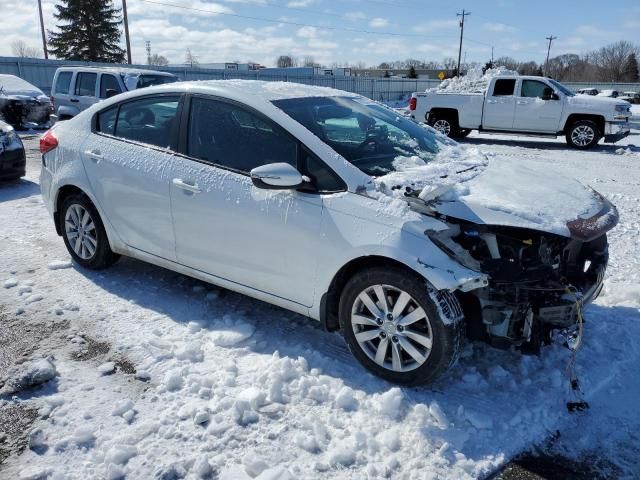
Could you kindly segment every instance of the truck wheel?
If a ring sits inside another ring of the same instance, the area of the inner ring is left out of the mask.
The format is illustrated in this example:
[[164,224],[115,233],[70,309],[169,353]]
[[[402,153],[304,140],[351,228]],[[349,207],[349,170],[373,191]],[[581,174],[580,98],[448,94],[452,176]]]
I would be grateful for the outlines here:
[[441,133],[446,136],[453,138],[457,136],[459,132],[459,128],[456,121],[449,116],[440,114],[431,114],[428,120],[428,124]]
[[[374,374],[392,382],[408,385],[431,383],[454,363],[460,351],[464,334],[464,323],[460,317],[449,319],[435,301],[437,294],[423,279],[398,268],[374,267],[358,272],[347,282],[340,299],[339,311],[342,333],[352,353],[361,364]],[[461,311],[456,299],[452,295],[449,301]]]
[[593,121],[587,120],[580,120],[571,125],[566,134],[566,140],[569,145],[575,148],[584,150],[592,148],[598,143],[601,137],[601,134],[597,125]]

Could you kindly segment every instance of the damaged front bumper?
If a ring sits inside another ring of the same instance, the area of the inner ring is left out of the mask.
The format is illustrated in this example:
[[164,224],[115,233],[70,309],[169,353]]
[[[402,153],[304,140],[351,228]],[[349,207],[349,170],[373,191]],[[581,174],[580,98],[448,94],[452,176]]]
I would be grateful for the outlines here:
[[607,143],[614,143],[626,137],[630,134],[630,124],[626,119],[621,121],[616,121],[606,122],[605,124],[604,141]]

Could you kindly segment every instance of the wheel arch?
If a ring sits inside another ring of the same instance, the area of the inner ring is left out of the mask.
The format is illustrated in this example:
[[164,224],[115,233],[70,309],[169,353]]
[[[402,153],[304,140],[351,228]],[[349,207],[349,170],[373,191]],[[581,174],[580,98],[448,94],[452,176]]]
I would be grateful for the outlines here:
[[323,293],[320,300],[320,321],[323,328],[328,331],[335,331],[339,329],[339,309],[340,295],[347,282],[358,272],[367,268],[378,267],[385,267],[396,268],[404,270],[411,274],[416,275],[427,280],[422,274],[410,266],[398,260],[380,255],[367,255],[351,259],[350,261],[343,265],[333,277],[326,292]]
[[436,117],[438,115],[444,116],[449,118],[454,121],[456,125],[459,125],[459,114],[457,109],[453,108],[448,108],[436,107],[427,112],[425,120],[431,125],[431,121],[432,117]]
[[567,133],[573,124],[579,121],[584,120],[589,120],[594,122],[598,126],[599,130],[600,136],[604,135],[605,129],[605,120],[604,116],[595,114],[583,114],[575,113],[568,116],[563,129],[563,133]]
[[[72,184],[67,184],[62,186],[57,190],[54,205],[53,217],[57,234],[60,236],[63,234],[60,228],[60,210],[64,199],[71,195],[76,194],[82,194],[87,195],[87,197],[91,198],[84,190],[76,185]],[[91,200],[94,205],[96,204]]]

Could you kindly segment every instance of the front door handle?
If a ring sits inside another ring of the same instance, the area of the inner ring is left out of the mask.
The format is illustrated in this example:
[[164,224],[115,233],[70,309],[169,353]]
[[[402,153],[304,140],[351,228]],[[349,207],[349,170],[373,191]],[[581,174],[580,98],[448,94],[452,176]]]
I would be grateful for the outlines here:
[[91,158],[94,162],[98,163],[99,162],[103,159],[103,156],[99,150],[87,150],[84,152],[87,157]]
[[526,105],[530,103],[530,102],[525,100],[524,100],[517,101],[517,104],[520,105]]
[[172,181],[173,185],[181,189],[188,191],[192,193],[201,193],[201,189],[199,188],[197,184],[190,184],[179,178],[174,178]]
[[73,98],[72,99],[71,97],[70,102],[77,103],[79,102],[79,99]]
[[498,102],[499,101],[495,100],[488,99],[487,102],[489,104],[497,104]]

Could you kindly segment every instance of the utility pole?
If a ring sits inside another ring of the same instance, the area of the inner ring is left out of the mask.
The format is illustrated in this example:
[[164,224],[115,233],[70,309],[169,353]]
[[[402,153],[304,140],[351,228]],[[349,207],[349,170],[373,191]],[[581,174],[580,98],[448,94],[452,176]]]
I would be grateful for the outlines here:
[[127,9],[126,4],[126,0],[122,0],[123,12],[124,29],[125,33],[126,47],[128,64],[132,64],[130,41],[128,23]]
[[545,71],[544,73],[546,77],[548,73],[548,63],[550,54],[550,50],[551,46],[553,40],[557,39],[558,37],[552,35],[548,37],[545,37],[548,42],[548,50],[545,63]]
[[461,75],[461,70],[460,72],[461,64],[462,46],[463,40],[463,36],[465,16],[471,15],[470,14],[470,12],[467,12],[463,9],[462,13],[457,13],[456,15],[461,17],[460,26],[461,30],[460,37],[459,52],[457,66],[457,76],[460,77]]
[[494,48],[492,45],[491,50],[491,64],[493,67],[494,57]]
[[48,53],[46,40],[46,36],[44,26],[43,16],[42,9],[41,0],[38,0],[38,6],[40,23],[42,39],[44,55],[44,59],[48,59]]
[[151,45],[149,40],[148,39],[145,43],[147,55],[147,64],[151,65]]

